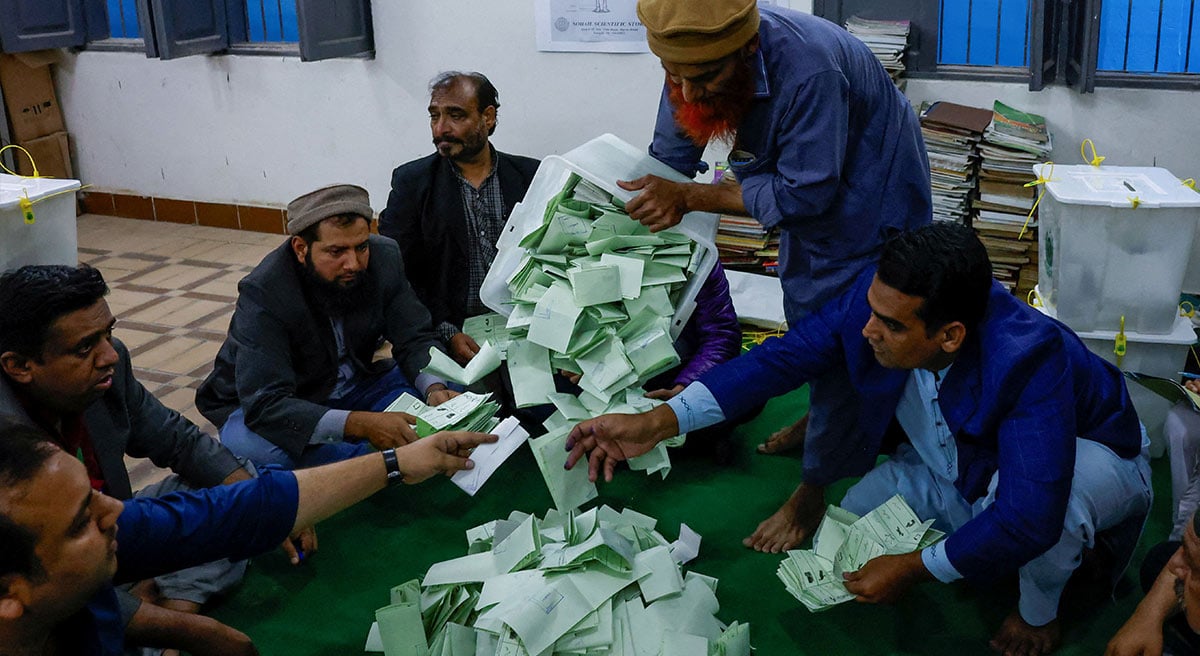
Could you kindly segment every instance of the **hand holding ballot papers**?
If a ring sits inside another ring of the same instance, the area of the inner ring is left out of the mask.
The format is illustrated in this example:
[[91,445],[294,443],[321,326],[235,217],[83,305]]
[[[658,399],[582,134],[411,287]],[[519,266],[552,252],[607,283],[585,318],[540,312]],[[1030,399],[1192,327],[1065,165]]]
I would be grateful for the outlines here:
[[385,411],[406,413],[416,419],[415,432],[420,439],[441,431],[463,431],[491,433],[500,437],[497,442],[481,445],[470,455],[474,465],[473,469],[459,471],[452,477],[452,481],[472,497],[506,459],[528,438],[528,434],[513,417],[502,421],[494,417],[500,405],[490,400],[490,395],[483,395],[467,392],[435,407],[427,406],[418,399],[406,393],[397,398]]
[[790,550],[776,572],[787,590],[811,611],[818,612],[840,603],[854,599],[874,603],[892,602],[911,584],[929,576],[921,562],[920,550],[940,540],[945,534],[932,528],[933,519],[921,522],[901,496],[897,495],[861,518],[841,508],[830,505],[813,540],[813,550]]

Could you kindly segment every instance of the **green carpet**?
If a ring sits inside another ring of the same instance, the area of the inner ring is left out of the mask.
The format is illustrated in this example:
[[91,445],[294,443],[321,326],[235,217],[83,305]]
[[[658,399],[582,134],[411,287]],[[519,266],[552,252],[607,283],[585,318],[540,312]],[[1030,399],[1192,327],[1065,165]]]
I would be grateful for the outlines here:
[[[765,436],[801,415],[807,408],[806,388],[772,401],[763,413],[738,432],[737,458],[723,469],[701,455],[673,456],[675,467],[666,480],[622,470],[613,484],[601,484],[599,501],[617,507],[630,507],[660,519],[659,530],[669,539],[677,538],[678,524],[683,521],[704,536],[700,556],[688,567],[719,578],[720,619],[750,622],[753,645],[764,655],[897,654],[986,654],[988,638],[1015,603],[1015,584],[998,590],[929,583],[914,588],[895,606],[875,606],[847,603],[820,614],[809,613],[786,592],[774,573],[782,556],[756,553],[741,546],[741,540],[784,501],[798,482],[800,463],[796,457],[754,455],[754,446]],[[330,656],[360,653],[375,609],[387,604],[389,587],[422,575],[431,564],[466,554],[465,530],[517,510],[542,515],[552,503],[528,448],[521,448],[475,498],[469,498],[444,478],[418,485],[387,490],[319,525],[320,552],[300,568],[290,567],[278,552],[254,559],[244,582],[235,594],[213,607],[213,616],[251,635],[264,656]],[[1065,645],[1059,655],[1097,655],[1141,598],[1134,584],[1136,569],[1146,549],[1169,533],[1169,474],[1166,460],[1154,462],[1156,499],[1147,532],[1115,602],[1093,593],[1076,595],[1064,601]],[[831,490],[829,501],[837,501],[849,485],[848,481]]]

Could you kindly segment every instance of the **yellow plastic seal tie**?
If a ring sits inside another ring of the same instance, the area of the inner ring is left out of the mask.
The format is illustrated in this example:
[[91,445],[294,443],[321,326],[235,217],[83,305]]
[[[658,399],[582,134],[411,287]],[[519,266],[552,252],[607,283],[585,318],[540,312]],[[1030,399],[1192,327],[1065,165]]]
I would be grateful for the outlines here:
[[1131,209],[1137,209],[1141,202],[1139,197],[1135,196],[1127,197],[1131,204]]
[[1053,176],[1054,162],[1048,161],[1042,165],[1041,170],[1043,173],[1036,179],[1023,185],[1025,187],[1041,186],[1041,189],[1033,205],[1028,213],[1018,237],[1018,241],[1024,236],[1046,190],[1045,184],[1053,180]]
[[[1099,167],[1106,158],[1097,154],[1095,145],[1090,138],[1082,140],[1080,152],[1082,159],[1086,162],[1095,167]],[[1089,159],[1086,153],[1086,149],[1090,147],[1092,155]]]
[[1179,306],[1180,313],[1179,316],[1191,318],[1195,315],[1195,307],[1190,301],[1182,301]]
[[1118,368],[1121,368],[1124,357],[1126,353],[1127,345],[1126,336],[1124,331],[1125,321],[1124,314],[1120,319],[1120,329],[1115,337],[1114,352],[1117,361],[1116,364]]
[[1040,308],[1045,306],[1044,300],[1036,288],[1034,289],[1030,289],[1027,295],[1027,304],[1031,306],[1031,307]]
[[33,171],[33,175],[29,176],[22,175],[9,169],[0,161],[0,168],[7,174],[23,178],[38,178],[42,177],[39,173],[33,156],[24,148],[15,144],[11,144],[0,149],[0,156],[5,151],[11,148],[14,148],[23,152],[30,162]]
[[19,200],[19,204],[25,224],[30,225],[34,224],[36,219],[32,208],[33,202],[28,197],[27,193],[21,198]]
[[1181,181],[1183,185],[1188,187],[1194,191],[1196,190],[1196,182],[1194,178],[1189,178]]

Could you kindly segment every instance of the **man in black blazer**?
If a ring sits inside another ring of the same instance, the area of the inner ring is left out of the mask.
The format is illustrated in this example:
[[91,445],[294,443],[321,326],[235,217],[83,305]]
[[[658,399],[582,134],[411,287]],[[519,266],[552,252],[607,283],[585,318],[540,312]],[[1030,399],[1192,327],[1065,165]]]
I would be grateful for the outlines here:
[[[405,390],[434,406],[456,395],[438,377],[419,373],[430,361],[430,347],[441,349],[427,312],[405,279],[400,251],[392,240],[370,234],[369,222],[373,214],[366,189],[351,185],[334,185],[305,194],[287,205],[289,237],[238,284],[239,296],[226,341],[216,356],[215,367],[197,391],[196,406],[220,431],[221,441],[234,452],[260,465],[273,464],[289,469],[308,467],[403,445],[416,439],[410,414],[380,412]],[[375,360],[374,354],[382,339],[389,340],[394,360]]]
[[458,362],[466,364],[480,347],[462,329],[464,319],[488,312],[478,296],[481,284],[497,253],[496,243],[514,206],[523,198],[540,162],[534,159],[499,152],[488,141],[497,126],[498,92],[486,77],[478,73],[446,72],[438,75],[431,84],[430,123],[436,153],[395,168],[388,203],[380,218],[379,233],[396,240],[403,254],[405,272],[417,295],[429,310],[439,338]]

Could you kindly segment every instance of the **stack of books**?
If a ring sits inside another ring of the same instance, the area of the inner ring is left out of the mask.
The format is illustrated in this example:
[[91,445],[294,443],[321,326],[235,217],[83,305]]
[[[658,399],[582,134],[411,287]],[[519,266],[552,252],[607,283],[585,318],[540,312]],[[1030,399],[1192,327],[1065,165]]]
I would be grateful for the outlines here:
[[945,102],[935,102],[922,112],[921,127],[929,159],[934,220],[970,225],[972,199],[977,186],[980,141],[992,118],[992,113],[988,110]]
[[1024,296],[1037,284],[1038,251],[1036,216],[1029,216],[1040,189],[1025,185],[1036,180],[1031,165],[1048,159],[1053,142],[1043,117],[1018,110],[996,101],[980,149],[979,195],[973,206],[973,224],[988,248],[996,278],[1017,295]]
[[745,216],[721,214],[715,241],[718,250],[719,258],[724,268],[762,274],[777,275],[779,247],[779,231],[765,228],[753,218]]
[[900,78],[905,69],[903,60],[907,46],[907,42],[910,31],[910,22],[906,20],[873,20],[852,16],[846,22],[845,27],[849,33],[863,41],[881,63],[896,84],[900,85]]

